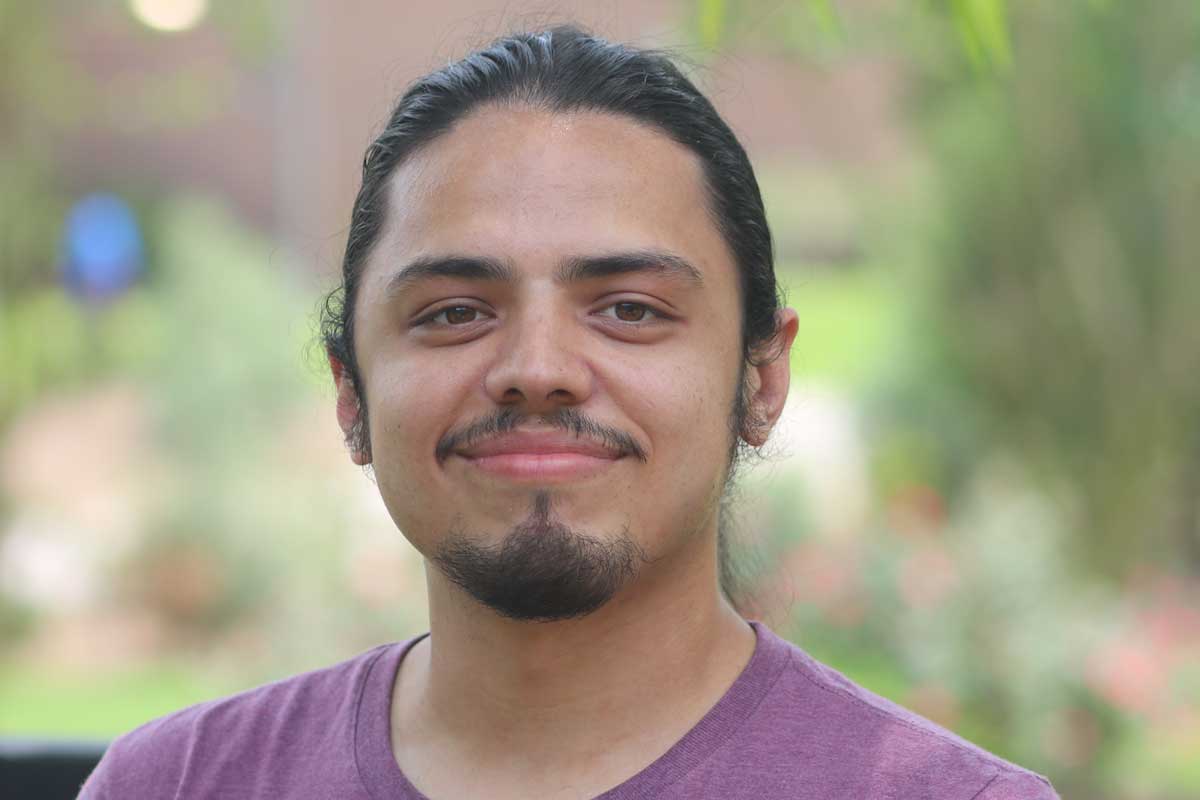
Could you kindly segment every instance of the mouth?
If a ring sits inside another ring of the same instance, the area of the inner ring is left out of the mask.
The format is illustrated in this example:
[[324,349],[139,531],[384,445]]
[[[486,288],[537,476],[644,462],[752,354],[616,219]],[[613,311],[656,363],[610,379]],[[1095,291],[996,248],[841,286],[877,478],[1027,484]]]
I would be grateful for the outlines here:
[[601,443],[554,432],[513,432],[480,443],[455,454],[472,467],[495,477],[522,482],[553,482],[579,480],[598,475],[623,458],[624,454]]
[[542,483],[584,479],[598,474],[614,463],[617,459],[595,457],[572,453],[515,453],[502,455],[471,458],[466,456],[468,463],[484,472],[504,478]]

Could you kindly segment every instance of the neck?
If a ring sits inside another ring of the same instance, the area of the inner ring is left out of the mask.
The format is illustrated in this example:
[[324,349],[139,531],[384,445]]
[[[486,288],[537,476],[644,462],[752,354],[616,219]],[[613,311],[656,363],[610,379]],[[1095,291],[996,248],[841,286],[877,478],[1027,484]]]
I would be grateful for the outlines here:
[[632,731],[657,731],[673,743],[703,716],[736,679],[754,651],[754,632],[719,593],[714,552],[707,563],[656,563],[599,610],[583,618],[549,623],[519,622],[503,618],[477,604],[428,566],[431,636],[411,651],[397,680],[392,710],[393,726],[401,731],[421,731],[423,736],[440,736],[474,758],[487,760],[488,752],[537,754],[551,764],[584,757],[601,742],[628,741]]

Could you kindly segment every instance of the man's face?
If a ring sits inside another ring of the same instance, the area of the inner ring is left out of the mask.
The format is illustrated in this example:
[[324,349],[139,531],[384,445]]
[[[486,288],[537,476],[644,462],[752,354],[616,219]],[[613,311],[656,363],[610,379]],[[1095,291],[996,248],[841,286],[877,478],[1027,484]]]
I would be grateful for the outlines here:
[[[493,581],[474,595],[505,591],[505,582],[553,580],[541,590],[570,594],[570,577],[591,574],[571,561],[604,562],[577,614],[593,609],[621,586],[710,549],[731,446],[730,420],[742,356],[737,268],[711,217],[700,163],[693,154],[661,133],[619,116],[489,107],[477,111],[403,163],[391,179],[388,220],[364,270],[356,307],[356,351],[367,402],[372,462],[382,497],[394,521],[418,550],[459,583]],[[509,615],[550,618],[533,607]],[[539,590],[531,585],[514,587],[526,597]],[[466,558],[465,577],[451,556]]]

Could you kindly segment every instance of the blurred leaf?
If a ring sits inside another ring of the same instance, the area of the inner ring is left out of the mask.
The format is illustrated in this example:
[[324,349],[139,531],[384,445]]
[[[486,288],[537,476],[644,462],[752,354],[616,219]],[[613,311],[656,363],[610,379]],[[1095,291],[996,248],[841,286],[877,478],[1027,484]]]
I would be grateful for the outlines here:
[[965,50],[977,67],[1007,68],[1012,60],[1010,36],[1008,28],[1006,0],[951,0],[951,11]]
[[844,31],[833,0],[807,0],[807,4],[810,14],[816,22],[822,33],[830,39],[844,37]]
[[724,0],[698,0],[697,15],[697,24],[700,43],[704,46],[710,48],[716,47],[722,39],[725,32],[727,4]]
[[[1003,71],[1012,63],[1012,46],[1009,28],[1009,0],[926,0],[920,3],[910,2],[886,13],[874,8],[864,11],[851,6],[844,11],[851,21],[844,21],[835,0],[806,0],[802,3],[788,4],[769,3],[762,0],[695,0],[700,43],[710,47],[742,33],[735,24],[747,16],[756,20],[752,28],[760,28],[769,23],[766,36],[806,52],[814,48],[813,39],[818,38],[825,43],[876,40],[883,36],[894,41],[902,23],[907,17],[929,20],[948,20],[959,47],[979,71]],[[793,13],[802,8],[808,11],[806,15]],[[812,36],[815,26],[818,37]]]

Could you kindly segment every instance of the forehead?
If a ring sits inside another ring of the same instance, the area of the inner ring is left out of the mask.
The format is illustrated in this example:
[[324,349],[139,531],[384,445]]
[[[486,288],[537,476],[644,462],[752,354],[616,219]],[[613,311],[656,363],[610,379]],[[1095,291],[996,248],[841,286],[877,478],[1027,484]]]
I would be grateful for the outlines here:
[[393,262],[445,254],[480,255],[511,260],[518,268],[592,253],[638,249],[680,253],[704,273],[706,282],[733,268],[726,245],[708,211],[707,189],[698,157],[659,131],[625,117],[594,112],[555,112],[523,107],[491,106],[475,111],[403,163],[392,176],[388,196],[388,218],[372,259]]

